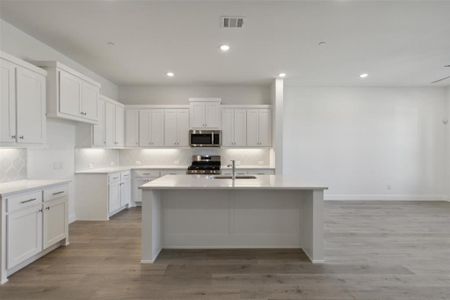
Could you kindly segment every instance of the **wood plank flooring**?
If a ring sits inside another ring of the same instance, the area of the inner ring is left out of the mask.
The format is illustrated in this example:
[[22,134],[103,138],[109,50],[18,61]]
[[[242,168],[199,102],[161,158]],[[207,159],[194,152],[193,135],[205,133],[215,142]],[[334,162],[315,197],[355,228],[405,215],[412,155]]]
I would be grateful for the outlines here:
[[76,222],[70,226],[71,242],[69,247],[57,250],[12,276],[7,284],[0,286],[0,299],[59,299],[181,299],[185,300],[196,299],[363,299],[450,299],[450,203],[442,202],[326,202],[325,247],[326,263],[315,265],[309,263],[302,251],[277,249],[259,250],[164,250],[155,265],[140,265],[140,209],[131,209],[119,214],[109,222]]

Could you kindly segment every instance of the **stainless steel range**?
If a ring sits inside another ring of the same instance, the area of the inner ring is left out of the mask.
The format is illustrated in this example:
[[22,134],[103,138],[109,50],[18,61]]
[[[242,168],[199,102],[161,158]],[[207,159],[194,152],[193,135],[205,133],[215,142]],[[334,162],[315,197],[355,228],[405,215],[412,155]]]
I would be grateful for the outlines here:
[[220,174],[221,172],[221,160],[220,156],[216,155],[195,155],[193,156],[192,157],[192,162],[191,166],[188,167],[187,174]]

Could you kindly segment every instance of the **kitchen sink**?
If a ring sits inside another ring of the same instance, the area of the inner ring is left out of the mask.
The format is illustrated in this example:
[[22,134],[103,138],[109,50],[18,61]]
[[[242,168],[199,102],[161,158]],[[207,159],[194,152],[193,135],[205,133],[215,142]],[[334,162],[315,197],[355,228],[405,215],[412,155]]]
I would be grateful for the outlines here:
[[[256,179],[256,176],[248,176],[238,175],[240,176],[235,176],[235,179]],[[222,176],[215,176],[212,178],[217,179],[232,179],[232,176],[220,175]]]

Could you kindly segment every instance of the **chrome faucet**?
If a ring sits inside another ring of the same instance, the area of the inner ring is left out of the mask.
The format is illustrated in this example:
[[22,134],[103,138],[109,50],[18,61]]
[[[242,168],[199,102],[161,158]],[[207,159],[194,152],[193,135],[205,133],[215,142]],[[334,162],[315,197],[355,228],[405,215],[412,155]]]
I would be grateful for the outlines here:
[[231,160],[231,164],[226,166],[228,167],[232,167],[232,180],[234,181],[236,177],[236,167],[235,160]]

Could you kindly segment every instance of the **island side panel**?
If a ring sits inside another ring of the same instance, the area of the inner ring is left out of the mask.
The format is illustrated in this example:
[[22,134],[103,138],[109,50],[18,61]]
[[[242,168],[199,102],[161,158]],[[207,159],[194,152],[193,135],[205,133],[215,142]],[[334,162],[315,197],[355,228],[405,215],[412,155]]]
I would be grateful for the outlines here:
[[320,263],[324,261],[323,224],[324,207],[323,202],[323,190],[315,190],[302,192],[307,195],[301,195],[304,204],[303,211],[303,250],[313,263]]
[[162,248],[161,233],[162,229],[161,218],[161,192],[156,190],[144,190],[142,196],[142,227],[141,231],[142,237],[142,256],[141,263],[154,263]]

